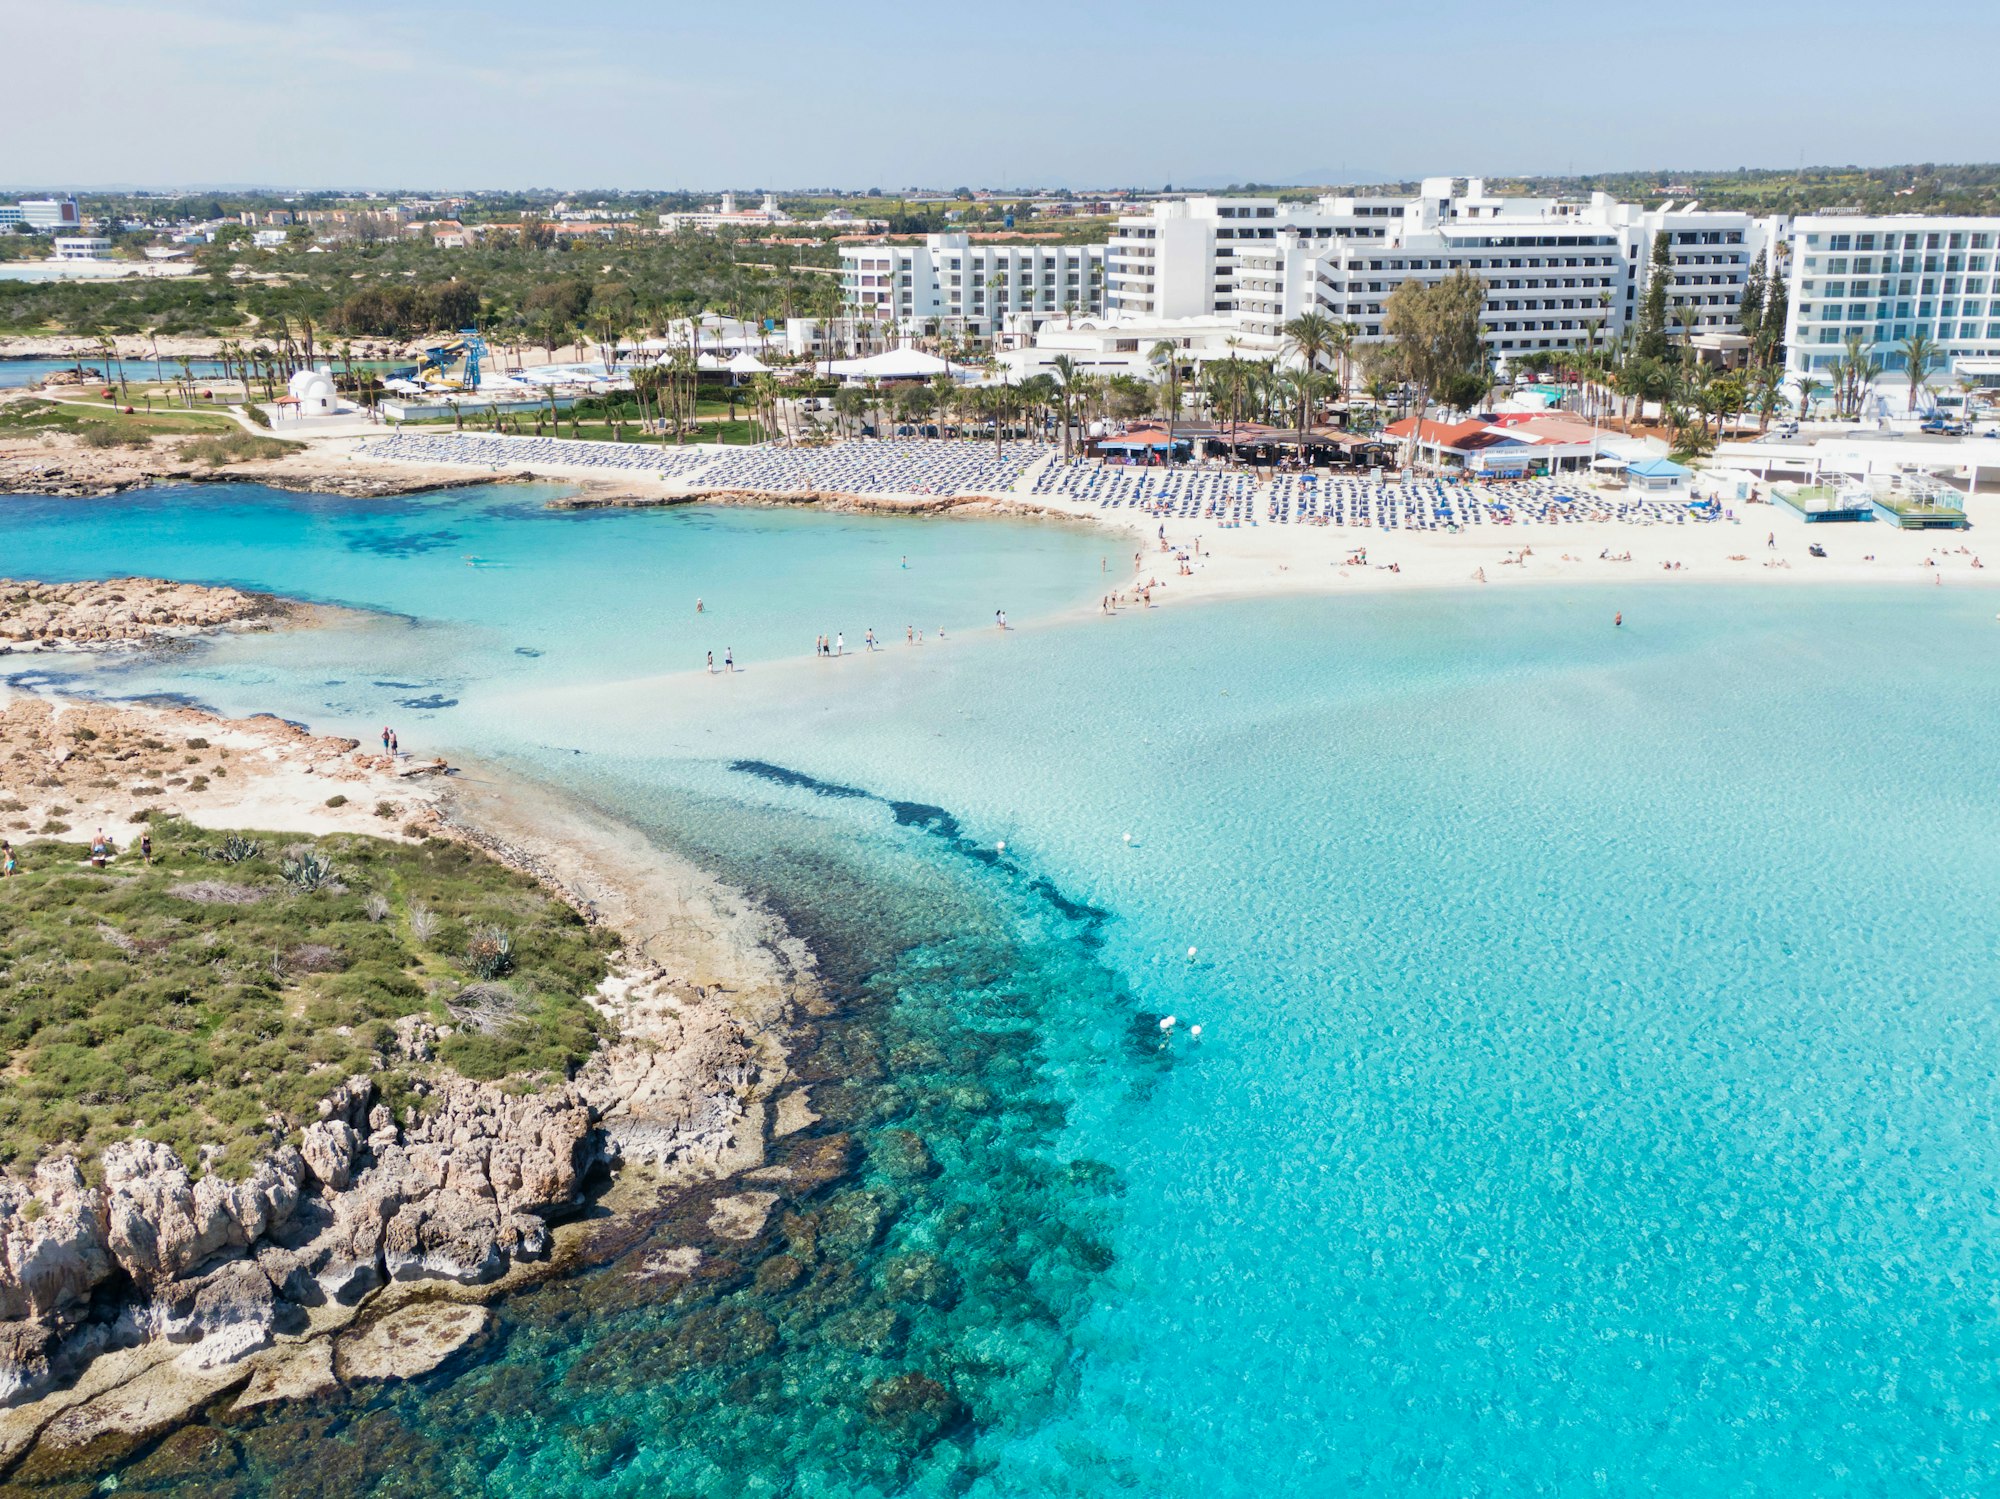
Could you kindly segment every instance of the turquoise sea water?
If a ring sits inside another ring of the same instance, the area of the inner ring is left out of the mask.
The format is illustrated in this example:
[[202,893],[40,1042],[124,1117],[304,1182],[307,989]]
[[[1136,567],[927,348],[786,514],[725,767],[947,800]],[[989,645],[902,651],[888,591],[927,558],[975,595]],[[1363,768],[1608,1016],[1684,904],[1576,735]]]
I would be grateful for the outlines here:
[[[2000,1484],[1992,1412],[2000,1335],[1995,900],[2000,894],[2000,630],[1982,593],[1635,588],[1614,632],[1601,590],[1243,602],[1097,618],[1097,538],[1017,523],[866,520],[766,511],[547,514],[519,489],[377,503],[226,490],[0,507],[0,574],[149,573],[233,581],[393,612],[375,622],[311,635],[248,637],[92,674],[98,691],[171,691],[366,732],[377,721],[550,778],[708,861],[770,903],[821,951],[840,1006],[799,1059],[825,1123],[857,1141],[859,1168],[707,1285],[674,1288],[644,1268],[678,1230],[669,1213],[602,1247],[590,1270],[508,1300],[495,1333],[424,1381],[213,1425],[216,1453],[179,1481],[156,1453],[125,1476],[193,1491],[530,1494],[1987,1494]],[[803,656],[814,633],[875,627],[892,648],[838,664]],[[720,641],[750,668],[731,680],[687,670]],[[946,642],[904,646],[901,615],[947,625]]]
[[[106,373],[102,356],[84,354],[78,359],[0,359],[0,389],[33,385],[52,374],[75,370],[78,365],[116,376],[118,365]],[[173,380],[179,374],[178,360],[164,359],[156,363],[149,359],[133,357],[122,362],[127,381]],[[220,379],[223,367],[217,360],[191,360],[191,372],[199,378]]]

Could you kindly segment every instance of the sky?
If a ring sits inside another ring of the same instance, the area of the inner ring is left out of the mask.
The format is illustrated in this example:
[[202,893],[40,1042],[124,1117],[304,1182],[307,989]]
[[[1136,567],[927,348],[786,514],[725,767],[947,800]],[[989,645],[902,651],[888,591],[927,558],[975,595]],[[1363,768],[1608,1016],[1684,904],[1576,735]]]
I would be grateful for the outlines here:
[[1186,0],[1007,0],[1003,5],[813,0],[401,0],[0,0],[0,46],[15,90],[0,130],[0,183],[43,186],[254,184],[285,187],[783,189],[810,187],[1117,186],[1815,164],[1987,161],[2000,157],[2000,120],[1986,74],[2000,40],[2000,6],[1989,0],[1926,8],[1840,0],[1542,0],[1529,7],[1442,0],[1403,6],[1333,0],[1268,0],[1242,9]]

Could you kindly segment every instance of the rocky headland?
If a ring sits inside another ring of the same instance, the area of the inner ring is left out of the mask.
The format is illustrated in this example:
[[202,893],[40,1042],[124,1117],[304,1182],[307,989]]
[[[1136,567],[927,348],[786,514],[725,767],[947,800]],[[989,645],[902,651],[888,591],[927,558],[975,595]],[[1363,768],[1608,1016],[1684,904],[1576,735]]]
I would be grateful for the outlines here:
[[182,455],[183,439],[159,437],[125,446],[94,447],[67,433],[45,433],[34,438],[0,437],[0,494],[30,494],[69,498],[98,497],[160,484],[250,482],[298,492],[325,493],[364,498],[410,494],[512,481],[518,476],[468,473],[442,475],[433,467],[379,464],[361,470],[347,460],[342,444],[308,443],[281,457],[240,459],[221,464],[193,461]]
[[[17,693],[0,699],[0,823],[16,843],[64,818],[118,826],[120,817],[171,815],[211,827],[255,826],[466,843],[525,872],[622,939],[609,976],[592,996],[606,1039],[568,1079],[530,1089],[460,1076],[440,1062],[454,1026],[406,1015],[380,1043],[377,1067],[330,1078],[310,1123],[279,1131],[247,1170],[228,1172],[138,1135],[106,1145],[90,1160],[53,1150],[25,1171],[0,1171],[0,1478],[95,1473],[224,1395],[245,1407],[431,1368],[485,1326],[479,1300],[562,1261],[565,1223],[604,1189],[652,1205],[689,1190],[715,1238],[759,1231],[770,1195],[729,1186],[766,1166],[766,1147],[812,1118],[799,1089],[786,1094],[785,1025],[798,1005],[814,1005],[811,961],[772,921],[700,871],[661,858],[632,834],[483,778],[476,797],[459,794],[438,762],[407,763],[271,719],[226,721],[189,709],[62,702]],[[134,639],[163,638],[199,619],[228,624],[257,600],[221,589],[121,623]],[[111,628],[108,597],[85,590],[52,629]],[[0,959],[0,989],[23,980]],[[234,887],[213,881],[225,909]]]

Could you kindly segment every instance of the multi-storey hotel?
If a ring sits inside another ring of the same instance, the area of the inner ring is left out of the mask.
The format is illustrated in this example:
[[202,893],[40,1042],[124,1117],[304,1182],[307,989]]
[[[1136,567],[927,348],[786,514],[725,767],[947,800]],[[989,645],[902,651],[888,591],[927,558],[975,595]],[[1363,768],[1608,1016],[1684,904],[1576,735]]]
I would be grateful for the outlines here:
[[1773,241],[1776,222],[1670,204],[1649,212],[1596,193],[1587,203],[1490,197],[1478,178],[1464,186],[1443,178],[1427,180],[1415,198],[1324,197],[1309,205],[1283,205],[1272,199],[1196,199],[1156,204],[1149,214],[1122,218],[1110,242],[1109,301],[1112,312],[1155,319],[1235,312],[1249,342],[1274,347],[1285,322],[1310,310],[1355,326],[1361,340],[1380,338],[1387,299],[1399,284],[1469,271],[1487,282],[1487,340],[1498,356],[1568,347],[1610,337],[1636,318],[1645,294],[1655,236],[1668,235],[1674,276],[1668,294],[1669,318],[1698,338],[1719,342],[1737,326],[1743,289],[1751,264]]
[[1751,266],[1761,259],[1788,288],[1787,359],[1791,376],[1824,372],[1856,334],[1897,384],[1903,338],[1921,331],[1940,346],[1936,383],[2000,384],[2000,218],[1816,215],[1790,222],[1692,204],[1646,209],[1599,193],[1582,202],[1490,196],[1483,181],[1435,178],[1412,197],[1325,196],[1304,204],[1268,198],[1199,196],[1156,202],[1119,219],[1106,246],[973,246],[964,234],[931,235],[922,246],[855,246],[841,251],[849,304],[860,314],[916,332],[928,324],[973,333],[1031,333],[1063,314],[1104,314],[1079,331],[1067,317],[1021,367],[1087,343],[1094,362],[1131,364],[1158,339],[1179,344],[1191,364],[1239,351],[1263,358],[1282,353],[1284,324],[1307,311],[1353,326],[1361,342],[1383,338],[1386,303],[1398,285],[1467,271],[1486,282],[1485,337],[1496,360],[1608,341],[1636,322],[1646,301],[1656,240],[1665,235],[1672,268],[1667,300],[1670,336],[1725,358],[1742,349],[1741,304]]
[[1025,331],[1055,315],[1096,313],[1104,309],[1104,245],[973,244],[965,233],[928,234],[920,245],[846,245],[841,250],[843,287],[847,305],[857,317],[892,323],[904,331],[960,332],[982,337],[1016,325]]
[[1787,279],[1789,307],[1786,335],[1788,370],[1793,376],[1822,375],[1844,353],[1849,336],[1857,336],[1894,383],[1907,384],[1901,341],[1924,333],[1939,346],[1935,384],[2000,384],[2000,218],[1815,215],[1798,219],[1793,226]]
[[1691,206],[1646,210],[1597,194],[1585,203],[1490,196],[1481,180],[1437,178],[1409,198],[1324,197],[1303,205],[1270,198],[1200,196],[1159,202],[1120,218],[1106,246],[972,245],[964,234],[931,235],[919,246],[848,246],[841,253],[848,304],[858,314],[914,331],[933,326],[983,335],[1001,331],[1029,333],[1056,315],[1105,313],[1122,323],[1155,326],[1167,337],[1186,319],[1234,318],[1241,335],[1234,346],[1268,354],[1278,351],[1283,323],[1309,310],[1355,326],[1362,341],[1381,338],[1387,298],[1405,280],[1433,280],[1464,269],[1486,281],[1488,342],[1499,358],[1614,338],[1643,305],[1655,236],[1669,235],[1673,269],[1668,311],[1676,334],[1726,348],[1737,326],[1743,289],[1752,261],[1770,251],[1779,222]]

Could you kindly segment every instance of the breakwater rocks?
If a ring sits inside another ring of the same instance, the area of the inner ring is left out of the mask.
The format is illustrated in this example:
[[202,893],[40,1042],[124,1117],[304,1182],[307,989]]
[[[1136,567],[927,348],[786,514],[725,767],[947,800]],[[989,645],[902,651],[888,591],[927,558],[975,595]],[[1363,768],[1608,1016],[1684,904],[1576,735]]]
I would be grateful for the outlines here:
[[55,584],[0,578],[0,643],[78,646],[139,645],[228,628],[265,628],[291,618],[295,607],[268,595],[234,589],[132,577]]

